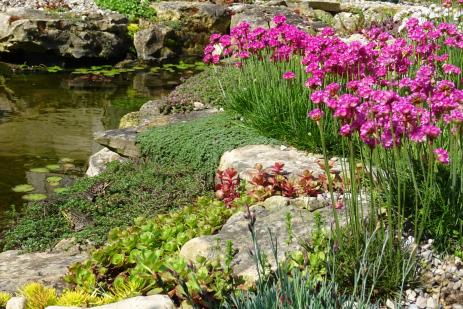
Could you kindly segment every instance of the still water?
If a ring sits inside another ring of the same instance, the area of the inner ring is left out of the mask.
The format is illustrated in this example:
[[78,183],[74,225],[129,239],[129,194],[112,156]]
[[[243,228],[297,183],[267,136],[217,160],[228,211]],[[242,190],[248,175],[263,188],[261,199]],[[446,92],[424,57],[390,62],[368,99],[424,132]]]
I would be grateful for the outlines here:
[[34,186],[34,193],[48,193],[50,186],[45,180],[52,174],[33,173],[30,169],[57,163],[61,161],[72,162],[70,170],[66,174],[83,175],[89,155],[102,148],[93,141],[93,132],[117,128],[121,117],[125,114],[138,109],[146,101],[166,94],[170,90],[178,84],[182,74],[174,72],[151,73],[139,72],[116,77],[103,81],[94,81],[68,73],[17,74],[8,77],[0,75],[0,230],[5,226],[7,219],[7,211],[23,207],[22,193],[13,193],[12,188],[18,185],[28,183]]

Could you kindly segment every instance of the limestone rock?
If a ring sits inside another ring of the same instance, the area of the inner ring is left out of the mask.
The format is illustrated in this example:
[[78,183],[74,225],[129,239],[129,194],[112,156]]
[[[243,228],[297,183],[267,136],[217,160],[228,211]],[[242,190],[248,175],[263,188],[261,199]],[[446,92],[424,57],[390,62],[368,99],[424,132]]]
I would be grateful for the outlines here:
[[160,23],[156,24],[153,24],[144,29],[142,29],[135,34],[134,39],[134,45],[137,52],[138,59],[139,59],[145,62],[156,62],[154,63],[164,62],[174,58],[176,54],[180,51],[179,45],[173,44],[172,43],[178,40],[175,30],[167,25]]
[[16,292],[18,288],[28,282],[33,281],[40,282],[47,285],[61,290],[66,286],[62,278],[67,272],[67,267],[74,263],[82,261],[89,256],[84,252],[72,250],[56,252],[42,252],[23,254],[17,250],[13,250],[0,253],[0,291]]
[[[234,168],[238,171],[241,178],[247,181],[252,180],[253,175],[256,171],[254,166],[258,163],[262,164],[264,169],[270,168],[276,162],[280,162],[285,164],[284,169],[288,174],[289,179],[301,174],[305,170],[310,170],[316,177],[325,172],[317,162],[323,157],[317,155],[309,154],[303,151],[300,151],[294,148],[271,145],[249,145],[226,152],[222,155],[218,169],[223,170],[230,167]],[[339,161],[335,161],[334,169],[340,169],[341,165]]]
[[121,15],[117,14],[100,15],[95,14],[79,17],[71,13],[49,13],[39,10],[15,8],[0,14],[0,54],[13,57],[17,54],[24,54],[25,58],[31,61],[38,60],[43,61],[52,59],[57,56],[69,59],[119,59],[124,57],[130,45],[127,33],[127,19]]
[[[166,295],[152,295],[150,296],[140,296],[129,298],[115,303],[99,306],[91,307],[97,309],[176,309],[175,305],[170,298]],[[54,306],[50,306],[45,309],[79,309],[79,307],[72,307]]]
[[86,175],[90,177],[96,176],[102,173],[106,169],[106,165],[110,162],[115,161],[124,161],[125,159],[115,152],[112,151],[107,148],[104,148],[92,155],[89,159],[89,165],[87,170]]
[[328,12],[337,13],[341,11],[341,5],[340,1],[324,0],[319,1],[315,0],[311,0],[307,1],[309,7],[320,10]]
[[362,25],[362,17],[358,14],[356,14],[348,12],[343,12],[336,14],[334,17],[334,24],[333,26],[337,31],[347,33],[351,33],[356,31],[359,30]]
[[312,29],[312,21],[308,17],[297,14],[295,11],[285,6],[265,6],[254,4],[239,4],[231,7],[233,14],[231,21],[231,28],[243,22],[246,22],[250,24],[252,29],[258,27],[269,28],[275,26],[273,22],[273,17],[276,15],[284,15],[287,19],[287,23],[294,25],[303,30],[307,30],[308,31]]
[[202,55],[204,46],[208,42],[209,36],[213,33],[226,33],[230,25],[230,15],[227,6],[208,2],[172,1],[160,1],[152,3],[152,6],[156,11],[157,20],[171,28],[175,33],[175,42],[170,43],[177,43],[169,46],[170,49],[175,48],[179,49],[181,55]]
[[151,101],[144,105],[138,113],[140,121],[138,126],[118,129],[109,130],[102,132],[98,132],[94,134],[95,141],[101,145],[115,152],[123,157],[136,158],[140,157],[140,151],[137,142],[137,134],[153,127],[157,127],[180,122],[185,122],[212,114],[218,112],[218,110],[214,108],[200,110],[182,113],[163,115],[159,113],[159,101]]
[[113,151],[122,156],[135,158],[139,157],[139,149],[136,143],[137,133],[137,128],[125,128],[123,129],[117,129],[109,130],[102,132],[98,132],[94,134],[94,138],[96,142],[103,146],[108,148]]
[[149,122],[149,120],[161,115],[161,109],[166,103],[161,99],[157,99],[155,100],[151,100],[142,105],[142,106],[139,111],[139,125],[143,124],[144,123]]
[[24,309],[26,306],[26,298],[24,297],[13,297],[7,302],[6,307],[6,309]]
[[314,17],[322,22],[323,22],[329,26],[332,26],[334,23],[334,18],[332,14],[326,11],[315,9],[317,10],[313,10],[314,14]]
[[123,116],[120,120],[119,124],[119,128],[126,128],[138,126],[140,121],[139,112],[132,112]]
[[[273,239],[277,239],[278,249],[278,259],[280,263],[285,257],[285,253],[300,249],[299,243],[309,238],[314,225],[314,214],[306,209],[302,209],[292,204],[290,199],[279,196],[275,196],[251,207],[251,212],[256,216],[255,229],[259,245],[263,254],[267,256],[272,268],[275,269],[276,263],[272,250],[272,244],[269,233],[271,232]],[[254,251],[251,235],[248,229],[249,220],[245,218],[245,213],[241,212],[234,215],[227,221],[218,234],[196,238],[189,241],[181,248],[180,255],[186,259],[194,261],[198,255],[212,259],[217,257],[222,258],[227,241],[232,241],[234,248],[238,250],[233,260],[233,270],[236,275],[243,276],[249,286],[258,279],[254,258],[250,253]],[[332,209],[326,207],[315,211],[320,214],[326,223],[326,230],[330,229],[329,225],[332,221]],[[291,219],[293,238],[292,242],[288,242],[288,234],[286,222],[289,213]],[[337,210],[341,224],[345,224],[347,214],[346,210]]]

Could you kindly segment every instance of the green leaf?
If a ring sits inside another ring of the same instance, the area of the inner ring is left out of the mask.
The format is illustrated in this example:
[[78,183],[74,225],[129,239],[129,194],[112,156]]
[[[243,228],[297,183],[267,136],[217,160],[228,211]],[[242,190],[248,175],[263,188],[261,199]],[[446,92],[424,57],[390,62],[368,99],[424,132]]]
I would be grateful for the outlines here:
[[43,200],[47,198],[47,195],[38,193],[34,193],[30,194],[27,194],[22,197],[24,200],[29,201],[39,201]]
[[11,189],[15,192],[16,192],[20,193],[33,191],[35,189],[32,185],[28,184],[21,184],[23,185],[18,185]]

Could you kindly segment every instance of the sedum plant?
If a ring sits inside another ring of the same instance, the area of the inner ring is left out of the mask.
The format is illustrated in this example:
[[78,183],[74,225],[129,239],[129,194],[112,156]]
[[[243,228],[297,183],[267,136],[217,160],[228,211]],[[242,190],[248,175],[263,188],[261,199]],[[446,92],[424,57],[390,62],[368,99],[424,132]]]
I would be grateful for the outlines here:
[[201,260],[195,265],[188,263],[178,255],[180,248],[189,240],[195,237],[213,234],[219,229],[232,214],[234,210],[224,207],[224,203],[207,197],[198,198],[197,204],[164,214],[160,214],[151,219],[137,218],[132,227],[126,229],[116,228],[110,231],[108,238],[108,244],[94,251],[90,259],[81,263],[74,264],[65,279],[71,285],[88,293],[101,292],[123,298],[142,294],[163,292],[182,300],[201,302],[210,302],[214,299],[223,297],[238,281],[232,278],[231,272],[224,269],[220,263]]

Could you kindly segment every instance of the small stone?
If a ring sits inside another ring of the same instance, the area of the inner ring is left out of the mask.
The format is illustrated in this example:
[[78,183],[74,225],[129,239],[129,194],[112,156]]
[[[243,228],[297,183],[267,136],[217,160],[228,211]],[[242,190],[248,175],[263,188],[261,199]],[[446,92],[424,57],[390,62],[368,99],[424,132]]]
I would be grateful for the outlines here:
[[396,308],[395,304],[392,300],[388,299],[387,299],[386,303],[386,307],[391,309],[395,309]]
[[201,110],[205,109],[205,105],[203,103],[199,102],[194,102],[193,104],[194,110]]
[[416,301],[416,305],[417,307],[422,309],[426,308],[427,304],[427,299],[425,297],[421,296],[419,296]]
[[462,282],[460,281],[458,281],[453,284],[453,289],[456,290],[460,289],[462,286]]
[[431,297],[427,299],[426,306],[428,308],[433,309],[437,307],[437,303],[434,298]]
[[463,305],[458,304],[454,304],[452,308],[453,309],[463,309]]
[[13,297],[8,301],[6,305],[6,309],[24,309],[26,305],[26,298],[24,297]]
[[415,304],[410,304],[408,308],[409,309],[418,309],[417,305]]
[[432,251],[430,250],[428,250],[423,252],[422,251],[421,255],[425,260],[430,261],[431,261],[432,255]]
[[414,302],[416,300],[416,296],[417,296],[416,292],[412,290],[407,290],[406,292],[407,296],[407,300],[411,302]]

